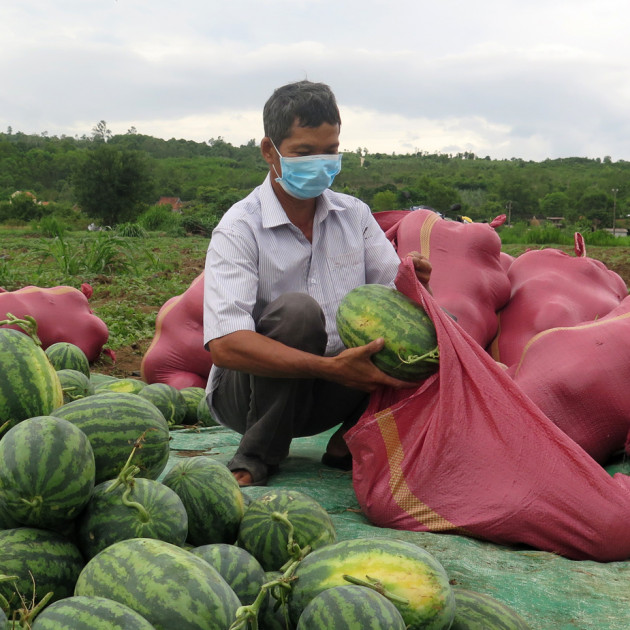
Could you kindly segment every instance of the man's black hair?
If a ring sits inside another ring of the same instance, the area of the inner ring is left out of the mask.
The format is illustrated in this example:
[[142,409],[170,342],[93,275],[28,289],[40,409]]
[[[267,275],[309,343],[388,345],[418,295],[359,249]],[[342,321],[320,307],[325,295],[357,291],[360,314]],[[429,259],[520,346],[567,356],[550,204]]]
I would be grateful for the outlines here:
[[334,94],[328,85],[304,80],[280,87],[275,90],[264,106],[263,115],[264,133],[278,146],[289,135],[296,118],[300,127],[318,127],[324,123],[341,125],[340,115]]

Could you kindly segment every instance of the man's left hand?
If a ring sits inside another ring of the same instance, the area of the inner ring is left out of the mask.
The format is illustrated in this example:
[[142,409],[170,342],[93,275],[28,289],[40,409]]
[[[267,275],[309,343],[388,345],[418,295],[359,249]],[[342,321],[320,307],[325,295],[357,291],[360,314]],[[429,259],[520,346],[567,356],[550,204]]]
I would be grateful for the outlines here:
[[432,270],[432,266],[428,259],[417,251],[411,251],[406,256],[411,258],[413,263],[416,276],[418,280],[426,289],[430,291],[429,283]]

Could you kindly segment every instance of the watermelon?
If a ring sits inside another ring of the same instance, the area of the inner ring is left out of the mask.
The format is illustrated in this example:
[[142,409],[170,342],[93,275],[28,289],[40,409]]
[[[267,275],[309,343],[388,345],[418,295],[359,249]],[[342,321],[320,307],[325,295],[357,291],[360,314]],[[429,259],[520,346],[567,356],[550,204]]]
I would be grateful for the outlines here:
[[82,372],[72,369],[59,369],[57,373],[62,387],[64,403],[91,395],[95,393],[95,388],[89,377]]
[[349,348],[364,345],[380,337],[385,341],[384,347],[372,356],[373,363],[385,373],[400,380],[413,382],[423,380],[437,371],[439,366],[439,354],[435,326],[421,306],[394,288],[377,284],[368,284],[357,287],[344,296],[337,310],[336,323],[340,337],[345,346]]
[[210,427],[218,425],[217,421],[213,418],[208,405],[205,395],[199,402],[197,410],[197,420],[200,425],[204,427]]
[[187,411],[186,402],[179,390],[172,386],[165,383],[154,383],[144,386],[138,393],[138,395],[152,402],[163,414],[169,426],[180,425],[182,424]]
[[245,510],[243,494],[234,477],[224,464],[208,456],[194,456],[177,461],[163,478],[162,483],[176,492],[182,500],[188,515],[188,541],[195,546],[216,543],[234,543],[237,539],[239,527]]
[[455,616],[450,630],[530,630],[530,627],[522,617],[516,613],[513,609],[489,595],[460,588],[454,588],[456,607]]
[[145,382],[138,379],[130,378],[116,378],[112,380],[103,380],[95,385],[95,393],[111,392],[137,394],[146,386]]
[[48,606],[37,615],[31,626],[32,630],[84,630],[155,630],[153,625],[136,612],[124,604],[102,597],[73,596],[58,601]]
[[166,467],[169,455],[169,429],[164,417],[152,403],[134,394],[110,392],[103,392],[68,403],[53,411],[53,415],[70,421],[82,430],[88,437],[93,448],[96,466],[95,483],[99,483],[115,478],[126,462],[136,440],[143,436],[144,440],[141,448],[134,457],[134,463],[140,468],[139,477],[156,479]]
[[186,387],[179,390],[184,399],[186,406],[186,413],[183,422],[186,425],[195,425],[198,421],[198,415],[197,413],[200,401],[206,396],[204,388],[191,386],[192,387]]
[[302,613],[312,599],[326,589],[347,584],[353,579],[370,583],[378,582],[386,592],[403,599],[392,601],[400,612],[409,630],[445,630],[450,628],[455,612],[455,598],[446,573],[441,564],[424,549],[412,543],[386,538],[361,538],[337,542],[314,550],[301,561],[294,574],[296,580],[290,596],[289,610],[292,621],[297,623]]
[[200,557],[169,543],[154,539],[136,538],[118,542],[104,549],[87,563],[76,581],[75,595],[96,596],[106,597],[127,605],[144,617],[158,630],[226,630],[235,617],[240,602],[232,589],[212,566]]
[[118,380],[117,377],[101,373],[91,372],[90,375],[90,379],[95,387],[103,383]]
[[66,420],[51,416],[40,416],[24,420],[9,430],[0,442],[0,494],[12,517],[22,524],[42,528],[56,528],[68,523],[78,515],[88,502],[95,484],[95,463],[93,451],[87,436],[76,426]]
[[56,370],[67,369],[71,369],[79,371],[89,378],[90,376],[90,364],[87,356],[79,346],[69,342],[60,341],[52,344],[45,349],[45,353],[53,366]]
[[24,419],[39,416],[48,415],[63,403],[63,393],[56,371],[49,361],[44,351],[27,335],[14,329],[0,328],[0,372],[3,376],[0,380],[0,427],[6,424],[7,430]]
[[327,589],[314,597],[306,607],[300,616],[297,626],[297,630],[354,630],[358,628],[365,630],[373,629],[406,630],[406,624],[401,614],[394,604],[385,597],[374,590],[360,586],[348,584]]
[[62,535],[52,531],[35,528],[21,527],[0,531],[0,574],[18,578],[13,582],[0,582],[0,597],[4,597],[13,611],[22,608],[23,604],[22,600],[36,604],[49,592],[53,592],[52,602],[72,595],[75,583],[85,563],[78,547]]
[[247,551],[231,544],[217,543],[195,547],[190,551],[192,553],[202,558],[215,568],[231,587],[243,605],[251,605],[258,595],[265,580],[266,574],[259,562]]
[[96,486],[86,507],[78,519],[77,528],[77,537],[78,545],[87,560],[94,557],[99,551],[116,542],[130,538],[156,538],[179,546],[186,541],[188,517],[182,501],[174,491],[156,480],[139,478],[130,480],[129,485],[116,479],[101,483]]
[[[239,528],[237,544],[254,555],[266,571],[278,570],[289,560],[296,557],[296,552],[288,549],[290,529],[286,521],[293,525],[293,541],[303,550],[307,548],[315,549],[336,541],[336,532],[330,516],[318,502],[306,494],[292,490],[278,488],[264,494],[250,503],[245,512]],[[279,520],[275,515],[280,515],[283,520]]]

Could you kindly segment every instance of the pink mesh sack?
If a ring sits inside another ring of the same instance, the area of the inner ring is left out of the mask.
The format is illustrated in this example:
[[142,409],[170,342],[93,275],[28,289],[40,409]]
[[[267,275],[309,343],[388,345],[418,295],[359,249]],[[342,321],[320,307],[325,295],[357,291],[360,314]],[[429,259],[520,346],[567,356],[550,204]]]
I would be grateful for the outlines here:
[[187,387],[198,387],[205,388],[212,363],[211,354],[203,348],[203,273],[201,273],[182,294],[171,298],[161,307],[156,318],[156,329],[154,337],[142,360],[141,367],[142,378],[148,383],[165,383],[180,389]]
[[510,296],[510,283],[501,256],[501,240],[494,228],[503,223],[505,215],[498,217],[490,224],[447,221],[431,210],[419,209],[408,212],[394,225],[385,232],[395,246],[400,257],[414,250],[427,257],[432,264],[431,287],[435,300],[450,313],[456,317],[458,322],[481,346],[486,347],[496,335],[498,324],[496,312],[506,304]]
[[527,342],[535,335],[545,330],[563,326],[572,326],[604,316],[617,306],[628,293],[626,286],[622,278],[599,261],[586,256],[582,234],[575,233],[575,257],[557,249],[549,248],[525,252],[512,262],[507,272],[511,285],[511,296],[508,303],[499,313],[499,330],[489,349],[495,359],[511,367],[518,361]]
[[405,262],[397,279],[398,289],[424,306],[436,327],[440,356],[439,372],[426,380],[414,391],[383,388],[372,394],[367,411],[345,437],[353,457],[353,484],[360,506],[369,520],[378,526],[417,531],[451,532],[505,544],[523,544],[571,558],[609,561],[630,559],[630,477],[617,473],[613,478],[577,444],[544,415],[482,347],[459,327],[416,280],[410,262]]
[[552,328],[536,335],[527,343],[519,361],[508,370],[520,388],[550,419],[598,462],[605,463],[615,454],[623,449],[630,435],[630,331],[630,297],[626,297],[620,305],[603,318],[571,327]]

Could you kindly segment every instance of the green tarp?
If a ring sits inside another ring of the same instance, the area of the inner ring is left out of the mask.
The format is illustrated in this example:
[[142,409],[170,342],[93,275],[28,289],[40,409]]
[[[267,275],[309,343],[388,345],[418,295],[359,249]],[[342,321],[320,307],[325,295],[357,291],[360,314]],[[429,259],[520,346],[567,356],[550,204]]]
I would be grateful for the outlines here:
[[[322,466],[319,461],[331,431],[314,437],[294,439],[290,454],[279,474],[270,478],[269,486],[296,489],[312,496],[331,514],[339,539],[386,537],[414,542],[425,549],[441,562],[454,585],[491,595],[514,608],[531,626],[532,630],[630,630],[630,562],[599,563],[590,561],[572,561],[547,552],[514,549],[453,535],[403,531],[373,527],[361,513],[352,488],[351,475]],[[182,456],[208,455],[226,464],[241,439],[239,435],[223,427],[212,427],[197,431],[183,430],[172,432],[171,453],[166,471]],[[630,473],[630,462],[620,461],[608,471]],[[268,490],[264,487],[244,488],[245,493],[253,499]]]

